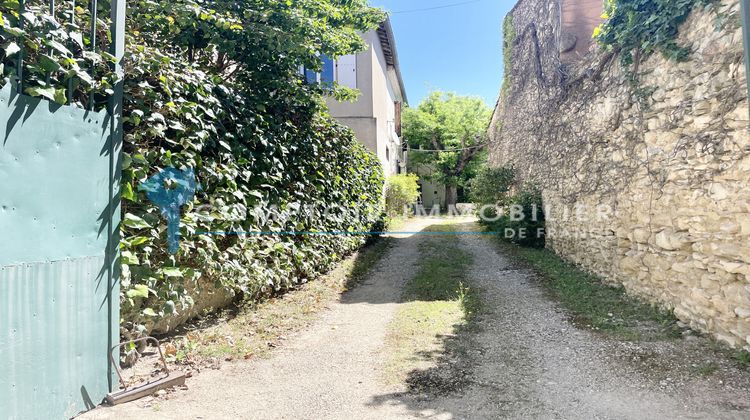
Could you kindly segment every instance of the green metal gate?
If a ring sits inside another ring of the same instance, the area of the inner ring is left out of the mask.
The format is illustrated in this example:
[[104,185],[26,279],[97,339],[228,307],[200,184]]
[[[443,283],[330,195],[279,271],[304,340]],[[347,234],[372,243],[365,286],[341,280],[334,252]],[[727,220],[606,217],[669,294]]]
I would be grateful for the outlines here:
[[[113,386],[113,372],[108,360],[108,350],[119,341],[119,289],[117,265],[118,244],[122,82],[117,84],[104,109],[99,111],[55,103],[21,94],[24,65],[21,54],[18,80],[6,83],[0,94],[0,417],[23,419],[69,418],[100,403]],[[125,0],[109,0],[112,21],[110,51],[117,59],[122,58],[124,43]],[[91,0],[93,17],[102,6]],[[54,16],[56,0],[47,0]],[[20,15],[24,12],[24,1],[19,1]],[[68,1],[72,8],[83,2]],[[118,63],[113,71],[121,73]]]

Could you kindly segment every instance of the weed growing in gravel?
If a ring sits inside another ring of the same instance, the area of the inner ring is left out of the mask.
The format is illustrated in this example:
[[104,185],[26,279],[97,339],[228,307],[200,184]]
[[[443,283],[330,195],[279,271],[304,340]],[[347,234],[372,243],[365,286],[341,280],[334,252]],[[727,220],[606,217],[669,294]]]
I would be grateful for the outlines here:
[[[481,308],[478,291],[468,286],[469,282],[468,274],[473,262],[472,255],[460,248],[457,238],[452,235],[427,238],[420,246],[419,270],[415,276],[406,283],[402,297],[403,303],[389,325],[386,340],[388,359],[384,372],[386,382],[392,384],[407,384],[410,390],[428,390],[432,392],[451,392],[461,387],[464,382],[467,370],[464,365],[468,362],[462,354],[462,348],[467,346],[468,338],[461,334],[474,325],[470,322]],[[435,225],[427,230],[445,232],[455,230],[453,225]]]
[[740,350],[735,354],[734,359],[741,365],[746,369],[750,369],[750,352],[744,350]]
[[714,363],[707,363],[697,367],[696,370],[697,373],[702,376],[709,376],[713,374],[718,370],[718,366]]
[[641,302],[627,295],[623,287],[615,287],[604,284],[601,279],[586,273],[563,260],[549,250],[518,247],[501,241],[495,241],[502,249],[526,262],[542,276],[542,284],[571,314],[577,324],[607,333],[628,341],[679,339],[682,331],[677,324],[677,319],[671,313]]

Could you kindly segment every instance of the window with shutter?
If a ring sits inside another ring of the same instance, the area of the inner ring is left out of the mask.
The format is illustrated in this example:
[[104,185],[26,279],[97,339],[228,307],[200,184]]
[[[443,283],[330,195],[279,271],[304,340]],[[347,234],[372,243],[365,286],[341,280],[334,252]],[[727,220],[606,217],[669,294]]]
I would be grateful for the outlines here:
[[339,85],[355,89],[357,88],[356,55],[347,55],[339,58],[336,65],[337,79]]

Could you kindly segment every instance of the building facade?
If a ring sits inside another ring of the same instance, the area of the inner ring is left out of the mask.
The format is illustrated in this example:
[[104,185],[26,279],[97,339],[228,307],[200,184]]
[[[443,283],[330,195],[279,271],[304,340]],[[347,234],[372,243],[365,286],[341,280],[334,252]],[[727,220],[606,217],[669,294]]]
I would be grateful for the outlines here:
[[358,54],[340,57],[335,60],[324,60],[324,69],[321,78],[334,81],[343,86],[358,89],[361,93],[356,102],[341,102],[329,97],[328,104],[331,115],[342,124],[351,128],[361,142],[377,155],[381,162],[386,176],[405,172],[406,166],[405,142],[401,140],[401,109],[408,103],[400,70],[393,31],[389,20],[385,20],[378,29],[362,34],[370,48]]

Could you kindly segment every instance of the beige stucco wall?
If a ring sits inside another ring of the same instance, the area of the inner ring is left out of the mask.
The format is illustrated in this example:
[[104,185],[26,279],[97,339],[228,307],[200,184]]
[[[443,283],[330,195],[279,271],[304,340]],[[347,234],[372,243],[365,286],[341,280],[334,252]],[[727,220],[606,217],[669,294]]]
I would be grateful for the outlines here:
[[351,118],[355,117],[372,118],[374,115],[374,109],[373,92],[374,86],[373,81],[374,63],[374,50],[373,46],[379,47],[379,40],[375,31],[371,31],[362,35],[366,42],[370,47],[366,50],[356,55],[357,77],[357,89],[361,92],[358,100],[351,102],[340,102],[332,98],[328,98],[327,103],[331,115],[335,118]]
[[428,212],[436,205],[440,207],[442,210],[446,210],[446,189],[445,185],[434,182],[428,179],[435,173],[435,169],[429,165],[416,165],[409,168],[411,173],[412,172],[416,173],[419,177],[419,183],[421,187],[421,194],[422,204]]
[[398,160],[401,153],[401,143],[395,133],[395,103],[397,99],[392,85],[388,75],[388,68],[378,36],[376,31],[371,31],[362,36],[370,47],[356,56],[357,64],[357,87],[361,94],[356,102],[340,102],[331,98],[327,101],[331,115],[343,124],[353,129],[359,140],[378,156],[384,169],[384,173],[388,176],[398,173]]
[[337,121],[353,130],[358,140],[370,150],[376,153],[378,148],[377,143],[377,137],[378,133],[377,122],[376,118],[360,117],[355,117],[351,118],[347,117],[336,117]]

